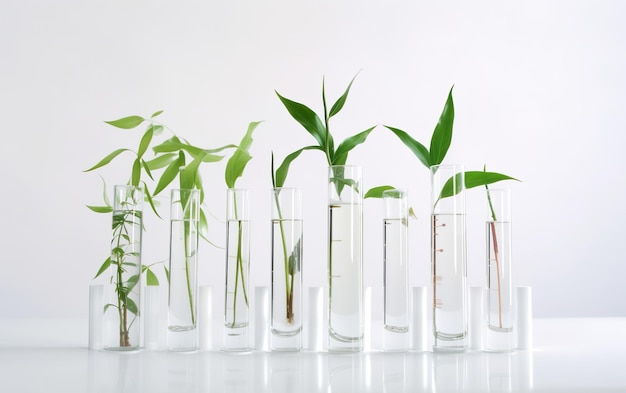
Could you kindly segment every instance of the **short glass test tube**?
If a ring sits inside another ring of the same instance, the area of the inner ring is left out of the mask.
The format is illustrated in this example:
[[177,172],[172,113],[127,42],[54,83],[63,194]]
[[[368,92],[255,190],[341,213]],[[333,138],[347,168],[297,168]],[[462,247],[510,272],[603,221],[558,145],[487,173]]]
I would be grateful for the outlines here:
[[363,347],[364,317],[363,294],[363,262],[362,237],[363,233],[361,168],[356,166],[331,166],[329,170],[328,195],[328,270],[329,311],[328,316],[329,331],[328,350],[332,352],[348,352],[361,351]]
[[486,224],[487,286],[487,325],[483,346],[486,351],[513,351],[514,341],[513,328],[514,324],[513,293],[511,263],[512,223],[511,216],[511,194],[509,189],[488,189],[486,193],[489,215]]
[[170,208],[170,251],[169,266],[168,319],[167,349],[175,351],[189,351],[198,349],[197,319],[198,309],[198,282],[197,278],[198,264],[198,251],[200,204],[200,191],[196,189],[172,189],[171,193]]
[[250,232],[250,189],[227,189],[227,228],[226,251],[226,268],[224,330],[224,350],[239,351],[249,350],[249,312]]
[[463,167],[459,165],[438,165],[431,167],[431,198],[432,204],[431,227],[431,259],[433,294],[433,349],[437,351],[465,351],[467,344],[467,291],[466,248],[465,199],[464,191],[465,185]]
[[392,189],[383,192],[384,215],[383,223],[384,239],[384,321],[383,348],[387,351],[398,351],[407,350],[409,345],[409,300],[408,277],[408,217],[407,194],[406,190]]
[[296,188],[274,188],[271,195],[272,203],[271,230],[272,243],[271,247],[272,263],[270,349],[274,351],[299,351],[301,347],[302,313],[302,249],[303,229],[301,200],[302,196],[301,190]]

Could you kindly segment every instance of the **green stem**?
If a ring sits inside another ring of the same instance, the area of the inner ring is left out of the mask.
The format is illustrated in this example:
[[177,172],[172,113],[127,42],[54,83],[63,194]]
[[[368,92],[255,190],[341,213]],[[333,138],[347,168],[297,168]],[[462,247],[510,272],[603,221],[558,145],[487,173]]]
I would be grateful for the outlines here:
[[190,243],[189,245],[190,237],[190,227],[191,223],[185,219],[184,224],[184,235],[185,239],[184,243],[185,261],[185,269],[187,289],[188,295],[189,303],[192,325],[196,325],[195,318],[195,312],[193,296],[193,291],[191,285],[191,281],[189,261],[190,255],[189,256]]
[[497,219],[495,211],[493,207],[492,201],[488,185],[485,185],[489,207],[491,212],[492,222],[490,222],[490,226],[493,242],[493,247],[496,265],[497,284],[498,304],[498,311],[499,327],[502,328],[502,309],[501,286],[501,279],[499,257],[499,251],[497,238],[497,234],[495,226]]
[[236,261],[235,284],[234,292],[233,297],[233,320],[231,326],[234,329],[236,322],[236,316],[237,300],[239,284],[239,276],[241,273],[241,281],[242,289],[246,305],[248,305],[248,298],[245,286],[244,271],[242,252],[242,221],[238,219],[237,204],[237,199],[235,194],[233,192],[233,202],[234,212],[235,218],[238,224],[237,247]]
[[274,194],[277,211],[279,219],[279,223],[281,238],[284,262],[285,276],[286,302],[286,317],[288,321],[293,321],[293,273],[291,276],[291,285],[289,279],[289,264],[287,252],[286,238],[285,238],[283,222],[283,217],[278,196],[279,190],[274,190]]

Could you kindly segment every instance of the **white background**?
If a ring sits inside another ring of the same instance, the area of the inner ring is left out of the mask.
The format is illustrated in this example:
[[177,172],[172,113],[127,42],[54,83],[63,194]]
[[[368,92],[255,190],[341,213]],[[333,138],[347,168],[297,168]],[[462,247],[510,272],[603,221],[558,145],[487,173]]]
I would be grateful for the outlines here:
[[[626,5],[620,1],[439,2],[429,5],[414,2],[284,1],[9,1],[0,5],[1,213],[0,262],[0,317],[87,317],[88,284],[109,251],[110,217],[89,212],[85,205],[101,203],[102,184],[98,174],[81,172],[118,147],[136,148],[141,131],[120,131],[102,122],[129,115],[148,116],[157,110],[165,110],[160,120],[196,145],[208,148],[239,141],[250,121],[266,120],[257,130],[251,152],[254,157],[238,186],[254,190],[252,285],[270,285],[269,226],[270,151],[281,160],[287,153],[315,141],[286,112],[273,90],[321,112],[321,82],[325,76],[327,97],[333,103],[360,69],[347,104],[330,125],[337,141],[380,123],[402,128],[426,145],[453,84],[456,113],[453,142],[445,163],[464,163],[468,170],[490,169],[520,178],[522,183],[507,183],[514,190],[514,284],[533,286],[535,317],[626,316],[624,237],[626,179],[624,149],[626,86]],[[363,166],[365,189],[385,183],[408,189],[419,220],[411,222],[411,285],[427,285],[429,274],[429,173],[389,130],[379,127],[349,156],[349,163]],[[324,285],[326,262],[326,162],[320,152],[308,152],[295,162],[286,184],[305,189],[305,285]],[[484,284],[484,196],[479,189],[467,193],[469,286]],[[377,200],[365,201],[365,286],[382,285],[382,204]],[[162,200],[164,222],[147,215],[143,263],[150,264],[167,258],[167,200]],[[201,168],[211,212],[222,220],[225,206],[224,161]],[[223,285],[223,251],[203,243],[200,284]],[[132,156],[128,154],[100,172],[110,186],[128,181]],[[223,246],[224,223],[211,219],[211,237]]]

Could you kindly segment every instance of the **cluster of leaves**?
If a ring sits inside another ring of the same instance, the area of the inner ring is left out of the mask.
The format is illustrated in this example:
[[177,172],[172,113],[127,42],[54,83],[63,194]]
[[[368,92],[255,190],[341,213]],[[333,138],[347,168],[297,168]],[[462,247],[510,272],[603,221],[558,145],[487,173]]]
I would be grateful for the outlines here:
[[[153,199],[177,179],[179,188],[184,189],[199,189],[201,205],[204,200],[204,189],[199,170],[201,164],[221,161],[225,156],[216,153],[238,146],[231,144],[212,149],[205,149],[193,145],[156,121],[156,117],[164,111],[157,111],[148,118],[137,116],[129,116],[106,122],[108,124],[122,130],[133,130],[143,124],[147,126],[141,137],[137,150],[126,148],[119,148],[108,154],[96,164],[84,172],[90,172],[108,165],[119,156],[125,153],[134,155],[130,176],[128,184],[138,187],[142,187],[145,197],[155,214],[160,217]],[[200,213],[199,231],[201,236],[208,241],[207,236],[208,229],[206,207],[203,203]],[[91,205],[87,207],[97,213],[112,213],[112,207],[106,195],[106,182],[103,197],[105,205],[97,206]],[[141,267],[146,274],[148,285],[158,285],[158,280],[148,265]],[[158,137],[162,135],[166,129],[173,135],[169,138],[156,143]],[[106,260],[97,273],[96,278],[105,271]],[[149,160],[145,158],[151,147],[153,155]],[[152,192],[146,180],[146,177],[152,184],[156,183]],[[156,174],[157,170],[161,172],[157,179]]]
[[303,147],[286,156],[281,165],[275,171],[272,155],[272,183],[275,188],[283,187],[287,177],[290,165],[304,150],[318,150],[324,153],[328,166],[346,165],[349,152],[358,145],[364,143],[370,133],[375,127],[371,127],[345,139],[335,148],[335,141],[329,127],[331,118],[338,114],[343,109],[356,75],[351,81],[343,94],[339,97],[328,111],[326,99],[324,79],[322,84],[323,122],[314,111],[305,105],[287,98],[276,92],[278,97],[292,117],[310,134],[314,137],[316,144]]
[[[440,117],[431,136],[430,144],[428,148],[404,131],[400,129],[386,125],[385,127],[395,134],[400,140],[419,160],[425,167],[429,168],[442,163],[448,151],[452,141],[455,112],[452,93],[453,87],[450,90]],[[484,171],[467,171],[463,173],[465,181],[464,185],[466,189],[483,186],[504,180],[517,180],[509,176],[494,172],[490,172]],[[441,191],[438,200],[456,195],[462,190],[462,183],[451,178],[446,182]],[[366,193],[365,198],[381,198],[384,191],[395,188],[393,186],[385,185],[372,188]]]

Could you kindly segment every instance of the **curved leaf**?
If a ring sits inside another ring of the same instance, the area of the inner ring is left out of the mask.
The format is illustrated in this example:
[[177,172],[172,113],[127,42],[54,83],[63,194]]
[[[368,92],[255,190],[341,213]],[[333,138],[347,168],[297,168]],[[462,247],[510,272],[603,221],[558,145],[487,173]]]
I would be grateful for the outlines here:
[[340,112],[340,111],[343,107],[345,103],[351,87],[354,81],[358,75],[358,72],[353,78],[349,84],[343,95],[335,102],[331,109],[329,114],[329,118],[333,117],[335,115]]
[[177,160],[178,154],[174,153],[169,153],[165,154],[161,154],[151,160],[146,162],[147,167],[151,170],[159,169],[168,166],[172,161]]
[[321,147],[326,147],[326,129],[325,127],[315,112],[303,104],[293,101],[282,96],[277,92],[275,92],[291,116],[307,130],[316,140]]
[[[519,181],[519,180],[504,174],[494,172],[478,171],[468,171],[463,173],[465,179],[464,183],[465,189],[469,189],[494,183],[505,180],[512,180]],[[457,173],[454,177],[449,178],[444,185],[440,193],[439,199],[454,196],[461,192],[464,188],[460,186],[460,179],[461,173]]]
[[88,208],[93,211],[97,213],[111,213],[113,210],[114,209],[110,206],[97,206],[87,205]]
[[137,154],[138,158],[141,158],[146,151],[152,140],[154,132],[154,130],[153,125],[146,130],[146,131],[142,137],[142,138],[140,142]]
[[452,137],[454,118],[454,105],[452,95],[453,86],[450,90],[449,94],[438,122],[432,134],[430,145],[430,162],[431,166],[440,164],[443,160],[448,150],[451,143]]
[[122,153],[126,151],[131,151],[131,150],[123,148],[114,151],[105,157],[92,167],[86,170],[84,170],[84,172],[88,172],[104,166],[111,162],[112,160]]
[[161,176],[158,183],[156,188],[153,193],[153,197],[157,195],[162,191],[175,179],[179,172],[180,167],[184,165],[184,157],[181,152],[176,160],[171,162],[164,171]]
[[343,165],[347,160],[347,156],[349,152],[356,146],[365,142],[367,138],[370,133],[375,127],[375,126],[364,131],[350,137],[344,140],[338,147],[334,154],[332,164],[335,165]]
[[155,118],[156,117],[162,113],[163,113],[163,110],[159,110],[157,111],[151,115],[151,118]]
[[101,275],[104,272],[110,267],[111,263],[111,259],[109,256],[104,262],[99,269],[97,273],[94,277],[94,279]]
[[134,160],[132,169],[131,180],[131,184],[136,187],[139,186],[140,179],[141,175],[141,160],[138,158]]
[[228,161],[225,170],[225,180],[228,188],[234,188],[236,182],[239,177],[241,177],[247,164],[253,157],[247,152],[252,143],[252,133],[261,122],[250,122],[246,133],[242,139],[238,149],[233,154]]
[[273,185],[275,188],[279,188],[283,187],[286,180],[291,163],[305,150],[321,150],[320,146],[307,146],[295,151],[287,156],[285,158],[279,167],[275,172],[274,182]]
[[383,194],[384,191],[388,190],[395,189],[395,187],[389,185],[385,185],[383,186],[379,186],[372,188],[365,193],[364,199],[371,198],[382,198]]
[[130,116],[122,118],[115,120],[109,121],[105,121],[105,123],[109,124],[118,128],[125,129],[131,129],[136,127],[142,123],[145,119],[140,116]]
[[431,166],[431,161],[430,154],[427,148],[404,131],[390,126],[384,126],[395,134],[414,154],[422,163],[424,165],[428,168]]

